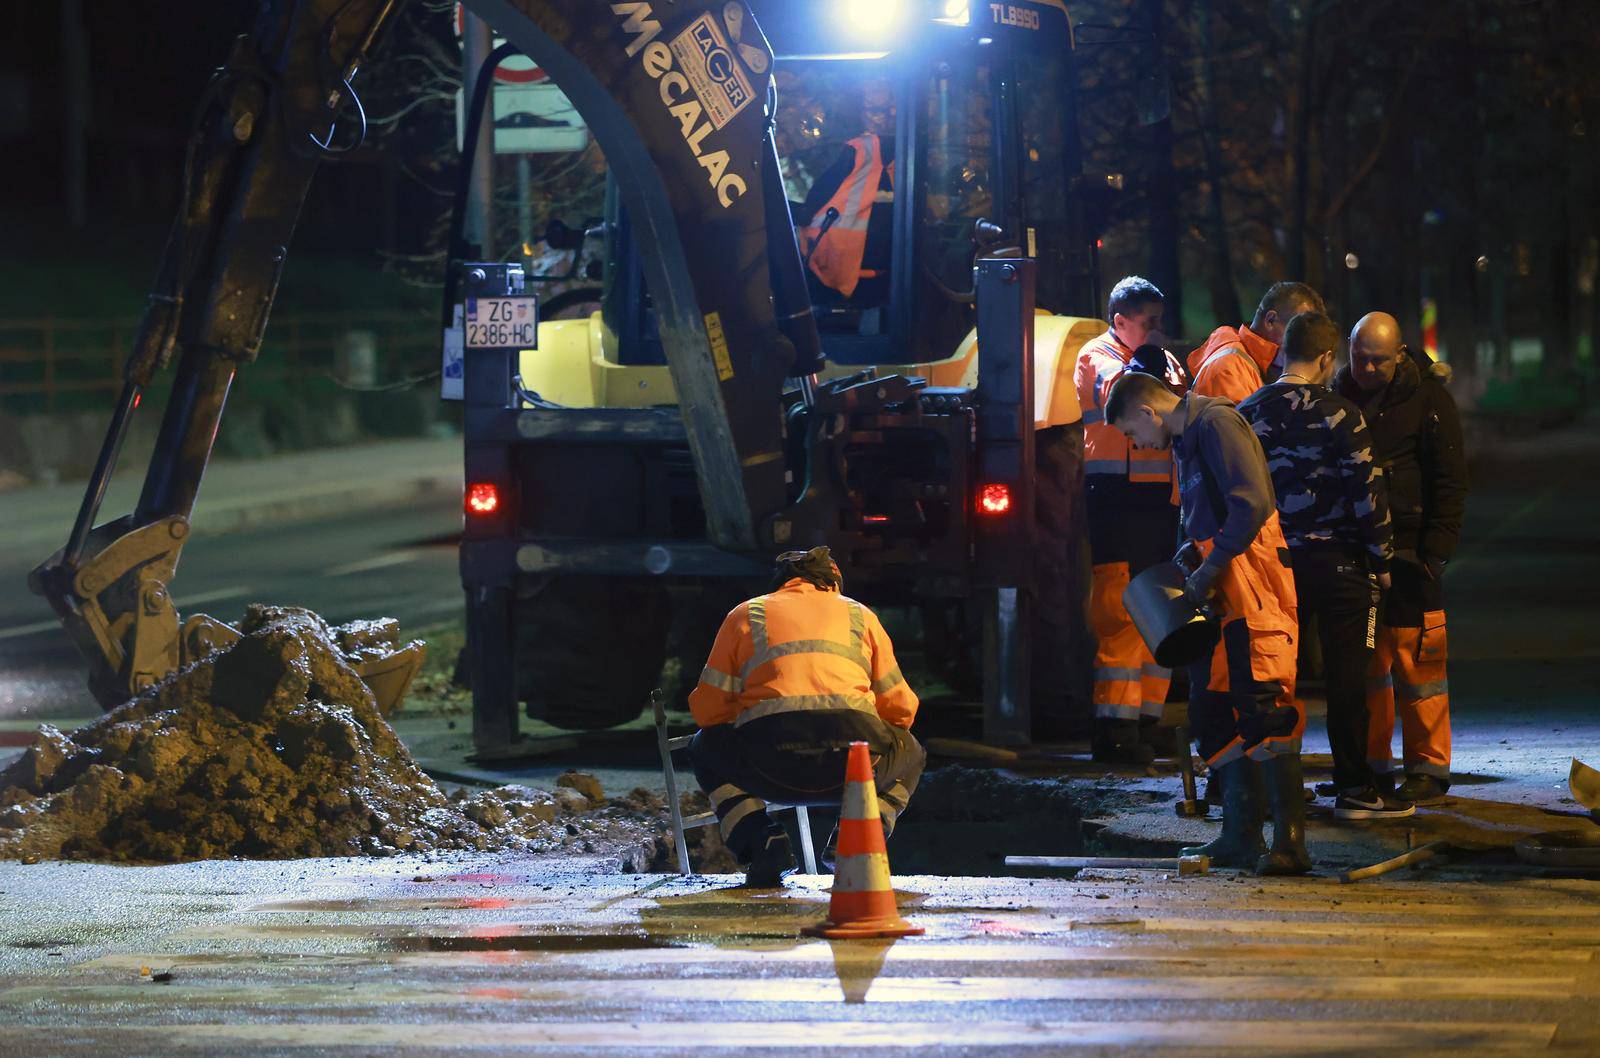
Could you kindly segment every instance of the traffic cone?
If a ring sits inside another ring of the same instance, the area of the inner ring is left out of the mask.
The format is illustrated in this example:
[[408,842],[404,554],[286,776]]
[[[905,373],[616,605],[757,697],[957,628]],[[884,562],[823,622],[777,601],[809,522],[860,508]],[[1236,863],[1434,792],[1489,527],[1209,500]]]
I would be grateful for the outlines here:
[[888,938],[924,934],[924,928],[912,925],[899,916],[893,891],[868,746],[864,741],[851,742],[841,807],[837,853],[828,919],[802,930],[804,935],[835,939],[862,938]]

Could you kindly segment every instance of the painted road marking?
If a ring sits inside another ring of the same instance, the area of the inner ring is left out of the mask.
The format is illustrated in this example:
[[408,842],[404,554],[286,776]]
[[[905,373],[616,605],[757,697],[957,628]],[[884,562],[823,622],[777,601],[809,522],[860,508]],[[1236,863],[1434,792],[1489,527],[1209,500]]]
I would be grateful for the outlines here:
[[15,638],[31,635],[50,630],[60,630],[62,626],[58,619],[52,619],[8,628],[0,629],[0,640]]
[[181,611],[186,610],[196,605],[253,594],[254,588],[247,586],[233,586],[200,593],[187,594],[180,599],[176,600],[176,606]]
[[1323,1020],[1179,1021],[995,1021],[966,1019],[951,1021],[624,1021],[458,1022],[422,1024],[356,1021],[258,1024],[215,1023],[89,1028],[76,1022],[22,1029],[0,1027],[0,1044],[9,1041],[21,1054],[56,1049],[67,1031],[78,1048],[86,1044],[227,1051],[225,1044],[266,1046],[274,1049],[347,1047],[455,1050],[544,1046],[629,1048],[629,1053],[666,1048],[704,1049],[801,1048],[813,1051],[883,1047],[903,1052],[918,1047],[1040,1046],[1149,1048],[1154,1047],[1274,1049],[1293,1054],[1358,1052],[1394,1047],[1422,1048],[1441,1053],[1477,1048],[1526,1051],[1549,1046],[1556,1024],[1470,1021],[1332,1022]]
[[413,550],[407,550],[376,556],[329,568],[322,573],[323,577],[337,577],[358,574],[410,563],[417,560],[421,553]]

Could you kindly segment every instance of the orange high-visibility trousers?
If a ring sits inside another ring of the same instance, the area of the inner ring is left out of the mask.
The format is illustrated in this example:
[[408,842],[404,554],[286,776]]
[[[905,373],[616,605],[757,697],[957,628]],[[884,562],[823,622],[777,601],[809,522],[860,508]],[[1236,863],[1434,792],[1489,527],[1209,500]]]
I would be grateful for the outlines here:
[[1450,774],[1451,744],[1447,666],[1448,657],[1445,612],[1441,609],[1424,613],[1422,627],[1397,627],[1379,624],[1368,680],[1367,699],[1369,718],[1368,756],[1375,775],[1387,775],[1393,768],[1391,750],[1397,711],[1401,720],[1404,772],[1432,776],[1448,782]]
[[1123,594],[1130,580],[1130,564],[1124,561],[1095,564],[1092,568],[1091,605],[1091,623],[1098,641],[1093,676],[1093,701],[1095,718],[1109,720],[1137,720],[1145,716],[1159,720],[1163,712],[1170,682],[1170,670],[1158,665],[1123,604]]

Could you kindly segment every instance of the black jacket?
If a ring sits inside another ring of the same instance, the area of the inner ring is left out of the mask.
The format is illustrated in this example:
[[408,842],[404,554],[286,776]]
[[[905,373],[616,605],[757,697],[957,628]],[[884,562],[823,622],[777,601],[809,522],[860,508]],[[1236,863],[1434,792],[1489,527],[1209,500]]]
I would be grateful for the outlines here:
[[1372,436],[1373,453],[1384,468],[1393,525],[1395,552],[1414,552],[1421,562],[1447,562],[1453,555],[1459,539],[1467,490],[1467,475],[1459,411],[1433,364],[1420,365],[1411,354],[1402,355],[1389,386],[1372,395],[1356,386],[1347,367],[1341,369],[1335,383],[1338,393],[1361,408]]

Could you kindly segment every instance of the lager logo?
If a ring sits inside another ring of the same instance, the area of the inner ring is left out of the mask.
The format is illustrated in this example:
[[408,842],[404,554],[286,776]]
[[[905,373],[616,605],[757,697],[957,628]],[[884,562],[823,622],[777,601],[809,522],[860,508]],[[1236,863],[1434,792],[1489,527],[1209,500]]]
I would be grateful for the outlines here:
[[706,109],[706,114],[716,129],[721,129],[755,98],[753,86],[737,62],[721,29],[708,13],[698,17],[670,45],[673,53]]

